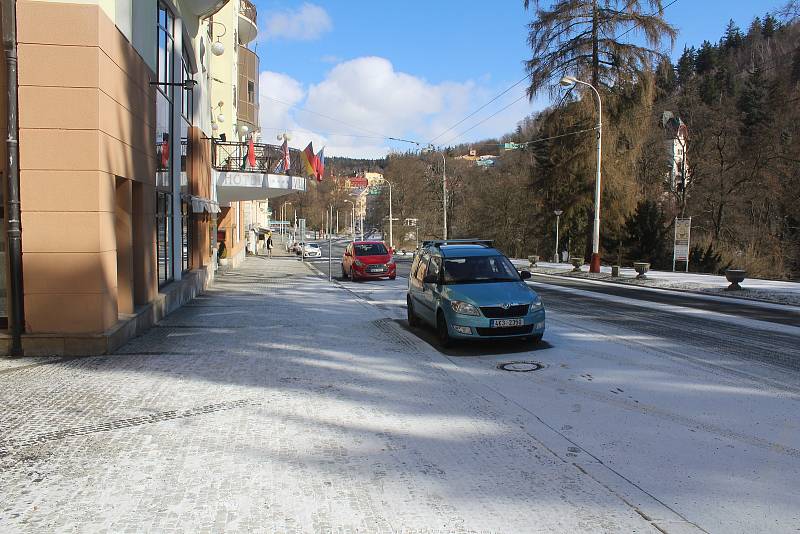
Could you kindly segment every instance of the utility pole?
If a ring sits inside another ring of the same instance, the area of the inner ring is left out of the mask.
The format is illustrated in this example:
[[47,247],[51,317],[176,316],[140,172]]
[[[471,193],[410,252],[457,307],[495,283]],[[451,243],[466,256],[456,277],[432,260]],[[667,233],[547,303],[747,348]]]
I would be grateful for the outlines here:
[[446,160],[444,152],[442,154],[443,165],[442,174],[443,198],[443,237],[446,241],[448,237],[447,222],[447,193],[446,170]]
[[554,213],[557,218],[556,223],[555,246],[555,255],[556,263],[560,263],[559,248],[559,223],[560,215],[564,212],[561,210],[555,210]]

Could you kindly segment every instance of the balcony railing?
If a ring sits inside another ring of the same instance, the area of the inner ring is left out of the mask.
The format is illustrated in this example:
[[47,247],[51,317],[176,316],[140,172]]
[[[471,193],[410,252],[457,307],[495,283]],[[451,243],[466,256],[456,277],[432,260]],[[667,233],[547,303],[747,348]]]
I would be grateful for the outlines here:
[[247,18],[253,22],[253,24],[257,24],[257,10],[254,4],[249,0],[241,0],[240,9],[240,13]]
[[212,151],[212,166],[219,171],[247,172],[271,174],[283,174],[297,176],[302,176],[302,167],[300,161],[301,150],[289,148],[290,158],[290,167],[287,171],[281,168],[284,157],[282,146],[256,143],[253,146],[255,157],[255,166],[251,165],[248,159],[248,143],[242,143],[224,142],[214,141]]

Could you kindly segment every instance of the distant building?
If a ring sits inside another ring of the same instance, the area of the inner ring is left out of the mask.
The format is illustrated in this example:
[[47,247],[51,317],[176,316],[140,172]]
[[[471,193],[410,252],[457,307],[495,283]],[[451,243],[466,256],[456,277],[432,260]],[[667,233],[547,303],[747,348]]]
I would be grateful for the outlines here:
[[686,157],[688,138],[688,128],[682,120],[671,112],[666,111],[662,114],[661,125],[665,131],[666,137],[666,154],[668,159],[669,171],[668,179],[671,191],[682,191],[688,186],[689,180],[688,166]]

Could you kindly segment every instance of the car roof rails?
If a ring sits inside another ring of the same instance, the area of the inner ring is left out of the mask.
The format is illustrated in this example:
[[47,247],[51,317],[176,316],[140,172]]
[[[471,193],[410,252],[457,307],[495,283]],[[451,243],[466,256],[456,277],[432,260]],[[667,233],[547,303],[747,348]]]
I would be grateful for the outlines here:
[[429,246],[440,247],[443,245],[466,245],[464,244],[480,245],[489,248],[493,248],[493,240],[483,239],[449,239],[445,240],[426,240],[422,242],[422,249]]

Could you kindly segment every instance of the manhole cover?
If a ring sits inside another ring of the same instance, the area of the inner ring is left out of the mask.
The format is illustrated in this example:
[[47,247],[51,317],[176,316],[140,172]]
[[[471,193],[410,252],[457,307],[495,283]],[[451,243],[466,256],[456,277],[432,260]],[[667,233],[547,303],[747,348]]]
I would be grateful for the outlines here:
[[527,372],[536,371],[544,368],[543,364],[537,362],[527,361],[515,361],[511,362],[501,363],[497,365],[497,368],[503,370],[513,372]]

